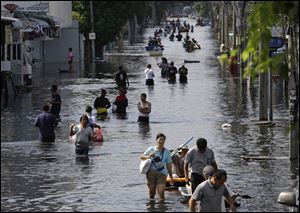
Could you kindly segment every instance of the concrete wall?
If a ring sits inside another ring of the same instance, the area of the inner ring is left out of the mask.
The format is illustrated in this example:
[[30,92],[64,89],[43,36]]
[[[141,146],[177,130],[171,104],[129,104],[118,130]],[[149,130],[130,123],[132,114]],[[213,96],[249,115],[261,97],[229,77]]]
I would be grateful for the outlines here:
[[71,28],[62,28],[61,31],[61,36],[62,37],[58,38],[53,39],[55,40],[45,41],[45,50],[46,48],[45,56],[45,62],[48,63],[58,63],[63,62],[67,63],[68,49],[70,46],[73,50],[74,58],[73,60],[75,64],[76,63],[79,62],[80,58],[79,48],[80,44],[79,39],[79,33],[78,24],[75,24],[75,26]]
[[60,23],[61,28],[68,28],[72,27],[72,1],[49,1],[49,12],[48,14],[56,17],[60,19],[61,21],[61,25]]

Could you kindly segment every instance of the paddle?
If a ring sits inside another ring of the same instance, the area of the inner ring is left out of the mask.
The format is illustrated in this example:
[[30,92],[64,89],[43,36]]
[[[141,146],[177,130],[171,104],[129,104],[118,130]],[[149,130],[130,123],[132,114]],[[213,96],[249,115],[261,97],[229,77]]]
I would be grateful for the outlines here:
[[235,194],[236,197],[239,197],[247,199],[251,198],[255,198],[253,197],[251,197],[248,195],[247,194],[243,195],[240,194],[231,189]]
[[177,148],[173,151],[172,150],[171,157],[175,155],[175,154],[181,150],[181,148],[188,144],[193,138],[192,136],[189,140]]

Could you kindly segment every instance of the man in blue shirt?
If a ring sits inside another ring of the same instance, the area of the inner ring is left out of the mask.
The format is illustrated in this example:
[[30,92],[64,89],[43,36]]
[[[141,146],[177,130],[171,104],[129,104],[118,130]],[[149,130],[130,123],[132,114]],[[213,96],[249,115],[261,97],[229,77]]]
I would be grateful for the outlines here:
[[55,140],[55,136],[54,127],[56,124],[56,116],[53,114],[49,112],[49,105],[44,105],[43,108],[43,112],[39,115],[37,117],[35,121],[34,126],[39,127],[39,132],[40,130],[39,137],[41,141],[42,142],[54,142]]

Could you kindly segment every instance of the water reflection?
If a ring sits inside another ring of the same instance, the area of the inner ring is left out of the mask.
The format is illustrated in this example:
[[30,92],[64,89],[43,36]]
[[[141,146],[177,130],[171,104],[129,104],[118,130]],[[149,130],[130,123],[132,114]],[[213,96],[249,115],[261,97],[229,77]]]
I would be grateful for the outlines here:
[[[78,165],[89,165],[90,163],[90,158],[87,154],[86,156],[75,156],[75,164]],[[81,168],[85,168],[87,167],[83,167]]]
[[144,123],[138,122],[139,127],[139,131],[138,131],[141,137],[141,139],[143,139],[150,138],[151,134],[150,133],[150,123]]

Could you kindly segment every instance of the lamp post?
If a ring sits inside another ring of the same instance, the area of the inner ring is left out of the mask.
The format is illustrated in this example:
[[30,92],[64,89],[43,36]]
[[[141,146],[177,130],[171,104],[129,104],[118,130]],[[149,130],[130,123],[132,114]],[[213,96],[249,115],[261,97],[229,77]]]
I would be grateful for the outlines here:
[[[93,6],[93,1],[90,1],[90,14],[91,18],[90,16],[91,26],[91,33],[94,33],[94,21]],[[95,63],[95,41],[92,37],[91,42],[91,51],[92,63]]]

